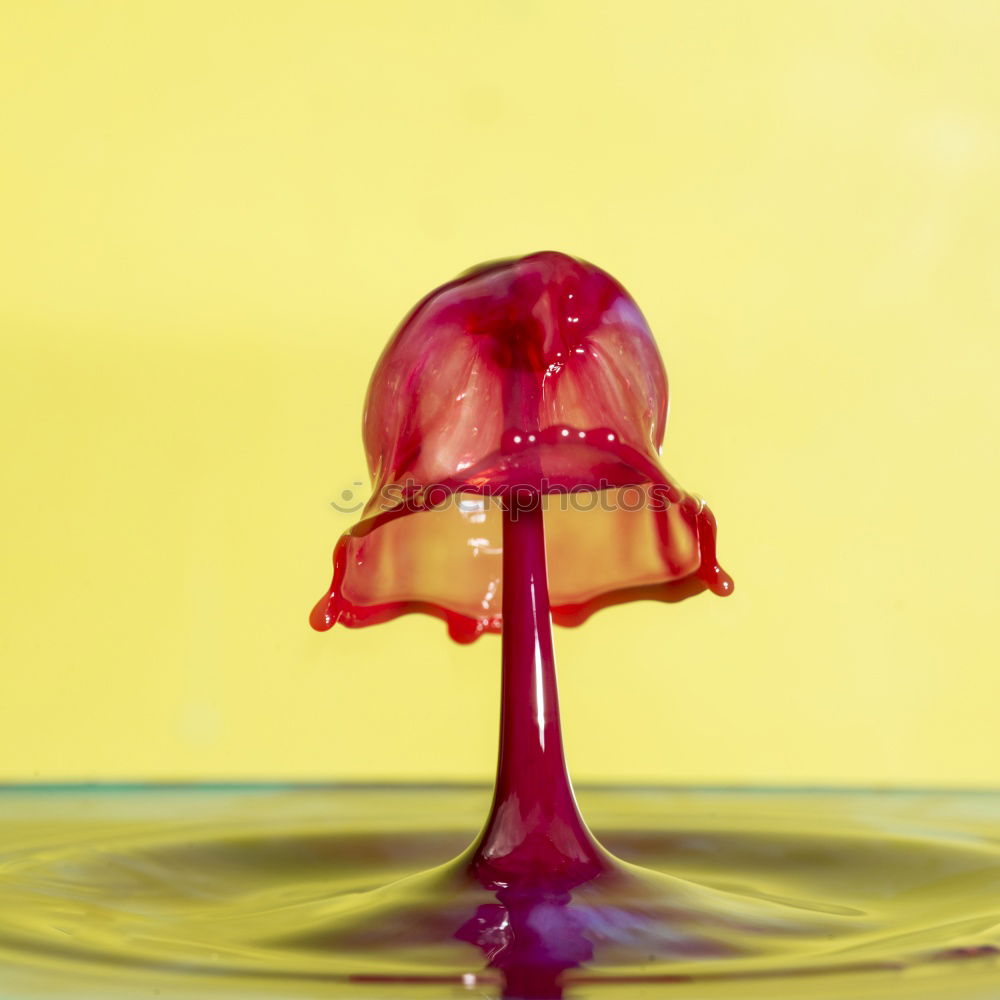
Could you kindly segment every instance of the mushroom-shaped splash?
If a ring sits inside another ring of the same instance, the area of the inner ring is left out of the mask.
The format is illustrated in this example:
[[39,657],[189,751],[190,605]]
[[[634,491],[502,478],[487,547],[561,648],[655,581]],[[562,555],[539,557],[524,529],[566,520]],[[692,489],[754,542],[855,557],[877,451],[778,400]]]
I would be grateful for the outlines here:
[[576,625],[602,606],[640,598],[673,601],[705,589],[727,595],[733,584],[715,561],[715,520],[704,502],[683,491],[659,464],[668,406],[666,372],[650,330],[634,301],[616,280],[598,267],[559,253],[548,252],[482,265],[431,293],[406,318],[388,344],[371,378],[364,418],[364,439],[374,490],[360,521],[341,537],[334,554],[334,577],[329,591],[312,612],[312,625],[323,631],[337,622],[353,627],[382,622],[408,612],[423,611],[444,618],[454,639],[469,641],[486,631],[501,632],[503,618],[502,513],[506,498],[516,495],[544,506],[551,614],[556,624]]
[[[643,597],[672,601],[706,589],[728,595],[733,585],[715,560],[715,522],[707,507],[673,482],[657,461],[667,412],[666,376],[655,343],[636,305],[617,282],[593,265],[553,252],[482,266],[434,292],[416,307],[391,340],[371,378],[364,435],[376,491],[361,521],[337,543],[333,587],[312,613],[315,627],[367,625],[418,609],[445,618],[454,637],[468,641],[488,630],[502,635],[501,724],[493,804],[481,834],[463,854],[448,864],[323,908],[321,920],[295,944],[381,958],[402,950],[432,973],[468,971],[474,954],[502,979],[505,997],[554,998],[584,969],[622,977],[671,976],[670,968],[695,957],[732,961],[754,958],[757,932],[833,935],[831,923],[780,902],[742,897],[714,887],[635,868],[613,857],[594,837],[580,815],[567,772],[561,735],[551,620],[574,625],[603,605]],[[457,942],[469,950],[453,957]]]

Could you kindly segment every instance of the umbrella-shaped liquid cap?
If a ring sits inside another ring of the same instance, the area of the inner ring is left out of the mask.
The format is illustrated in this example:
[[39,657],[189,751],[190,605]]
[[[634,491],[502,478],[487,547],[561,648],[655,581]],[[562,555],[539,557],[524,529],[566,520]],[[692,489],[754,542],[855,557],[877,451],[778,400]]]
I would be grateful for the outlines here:
[[413,610],[444,617],[454,637],[465,641],[501,628],[502,505],[515,493],[521,503],[535,496],[545,509],[550,598],[556,623],[577,624],[600,606],[638,598],[675,600],[707,588],[725,595],[733,586],[714,558],[715,521],[704,503],[680,489],[659,464],[668,404],[666,374],[653,337],[636,304],[618,282],[600,268],[562,254],[548,252],[481,266],[434,291],[415,307],[389,342],[373,374],[366,403],[364,437],[374,491],[361,520],[337,543],[333,584],[312,614],[313,626],[324,629],[339,621],[352,627],[379,622]]

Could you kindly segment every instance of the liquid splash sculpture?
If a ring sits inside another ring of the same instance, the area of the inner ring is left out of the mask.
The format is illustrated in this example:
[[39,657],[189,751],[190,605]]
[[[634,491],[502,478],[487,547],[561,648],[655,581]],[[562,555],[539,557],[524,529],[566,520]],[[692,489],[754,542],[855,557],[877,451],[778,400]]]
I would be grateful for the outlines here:
[[806,936],[826,929],[781,905],[736,896],[634,868],[612,857],[593,837],[579,813],[568,776],[561,740],[551,622],[574,626],[605,605],[643,597],[672,602],[705,590],[728,595],[733,583],[715,559],[716,523],[707,505],[681,489],[658,463],[668,406],[666,374],[652,335],[636,305],[619,283],[600,269],[562,254],[549,252],[483,265],[436,290],[416,306],[388,344],[372,376],[365,412],[364,437],[375,490],[360,522],[342,536],[335,550],[333,583],[312,614],[313,627],[364,626],[417,610],[444,618],[454,639],[468,642],[485,632],[502,633],[502,682],[499,760],[492,811],[478,840],[455,862],[365,895],[300,942],[345,950],[398,949],[409,956],[456,939],[473,945],[503,974],[508,996],[559,997],[564,971],[589,963],[647,969],[680,957],[751,954],[756,930]]
[[715,560],[715,520],[705,504],[680,489],[659,464],[668,408],[666,372],[652,336],[637,306],[618,282],[596,267],[558,253],[540,253],[522,259],[482,265],[433,292],[416,306],[388,344],[372,376],[365,409],[364,438],[374,491],[360,521],[337,544],[332,588],[312,613],[314,628],[371,625],[414,610],[444,617],[455,640],[470,641],[485,631],[500,632],[509,611],[503,607],[504,580],[521,592],[524,583],[505,574],[501,554],[529,542],[501,538],[512,504],[538,507],[542,496],[603,492],[603,502],[562,504],[547,521],[548,595],[555,623],[575,626],[604,604],[642,597],[676,600],[707,588],[726,595],[733,585]]

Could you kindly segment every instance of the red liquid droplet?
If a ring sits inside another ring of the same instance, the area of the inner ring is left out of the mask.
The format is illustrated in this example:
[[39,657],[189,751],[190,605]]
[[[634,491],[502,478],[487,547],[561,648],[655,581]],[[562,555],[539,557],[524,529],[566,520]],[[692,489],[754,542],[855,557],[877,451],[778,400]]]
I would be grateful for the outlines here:
[[550,596],[555,623],[575,626],[603,607],[637,599],[677,601],[706,588],[725,595],[733,584],[715,560],[715,522],[709,509],[673,481],[659,463],[668,405],[666,375],[656,344],[637,306],[617,281],[594,266],[555,252],[482,266],[431,293],[408,316],[385,349],[373,375],[366,402],[364,438],[375,489],[360,521],[337,542],[331,587],[313,611],[312,624],[321,631],[338,622],[351,627],[375,624],[418,610],[444,619],[453,637],[464,642],[503,628],[502,517],[499,499],[522,490],[546,495]]

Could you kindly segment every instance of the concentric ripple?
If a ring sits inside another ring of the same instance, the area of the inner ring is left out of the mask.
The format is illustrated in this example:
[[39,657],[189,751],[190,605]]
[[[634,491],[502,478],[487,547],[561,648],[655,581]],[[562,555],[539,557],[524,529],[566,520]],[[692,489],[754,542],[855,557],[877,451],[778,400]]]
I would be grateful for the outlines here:
[[[0,792],[0,966],[51,996],[105,995],[146,986],[211,995],[239,989],[241,995],[399,997],[462,995],[496,996],[503,988],[501,955],[518,933],[547,934],[567,952],[555,994],[619,996],[644,984],[682,996],[749,996],[754,984],[769,983],[762,996],[820,996],[823,981],[863,973],[880,977],[883,997],[924,996],[944,969],[952,997],[1000,995],[1000,794],[597,789],[580,792],[581,801],[601,842],[628,865],[604,886],[538,903],[518,922],[518,902],[468,883],[455,859],[468,846],[489,799],[486,789],[436,787],[259,787],[10,789]],[[972,972],[984,992],[958,993],[955,983]],[[636,941],[649,952],[637,961]]]

